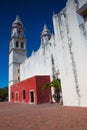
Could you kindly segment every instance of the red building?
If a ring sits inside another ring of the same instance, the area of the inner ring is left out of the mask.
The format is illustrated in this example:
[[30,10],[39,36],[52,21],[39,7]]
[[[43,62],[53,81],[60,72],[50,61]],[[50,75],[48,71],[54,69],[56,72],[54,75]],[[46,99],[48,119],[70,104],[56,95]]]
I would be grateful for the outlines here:
[[33,77],[32,77],[23,81],[20,82],[11,86],[11,94],[10,92],[11,96],[11,102],[15,102],[28,103],[32,103],[37,104],[50,102],[51,93],[51,89],[49,88],[48,88],[43,91],[42,92],[42,88],[43,84],[51,82],[50,81],[50,76],[35,76]]

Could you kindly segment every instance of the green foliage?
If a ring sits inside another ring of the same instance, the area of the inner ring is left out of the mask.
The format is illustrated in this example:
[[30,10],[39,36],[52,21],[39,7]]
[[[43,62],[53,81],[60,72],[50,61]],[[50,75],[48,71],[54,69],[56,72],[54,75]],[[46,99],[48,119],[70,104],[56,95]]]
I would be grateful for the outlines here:
[[6,101],[8,97],[8,87],[3,87],[5,88],[0,88],[0,97],[1,101]]
[[60,79],[55,79],[57,80],[53,80],[52,82],[44,84],[42,88],[42,90],[43,90],[50,87],[56,88],[60,91],[58,92],[61,92],[61,83]]
[[56,102],[59,102],[60,101],[60,97],[61,87],[61,83],[60,79],[55,79],[57,80],[53,80],[52,82],[44,84],[42,88],[42,90],[43,90],[47,88],[52,87],[54,88],[54,92],[53,97]]

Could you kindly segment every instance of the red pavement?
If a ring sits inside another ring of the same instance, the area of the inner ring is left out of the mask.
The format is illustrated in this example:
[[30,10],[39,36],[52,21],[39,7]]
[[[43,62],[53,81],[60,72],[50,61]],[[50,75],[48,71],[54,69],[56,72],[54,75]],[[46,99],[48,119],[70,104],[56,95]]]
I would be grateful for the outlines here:
[[87,108],[73,107],[64,107],[55,103],[53,104],[47,103],[49,104],[35,105],[24,104],[16,103],[0,103],[0,130],[87,130]]

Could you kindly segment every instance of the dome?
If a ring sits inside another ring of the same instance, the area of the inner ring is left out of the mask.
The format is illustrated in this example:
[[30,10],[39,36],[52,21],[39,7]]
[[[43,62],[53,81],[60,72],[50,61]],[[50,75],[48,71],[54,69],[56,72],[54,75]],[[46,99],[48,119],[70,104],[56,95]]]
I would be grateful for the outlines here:
[[12,27],[18,26],[22,26],[23,28],[23,25],[21,21],[19,16],[16,16],[16,18],[12,25]]
[[46,36],[46,35],[51,36],[50,29],[49,31],[46,25],[44,25],[43,30],[41,34],[41,37]]

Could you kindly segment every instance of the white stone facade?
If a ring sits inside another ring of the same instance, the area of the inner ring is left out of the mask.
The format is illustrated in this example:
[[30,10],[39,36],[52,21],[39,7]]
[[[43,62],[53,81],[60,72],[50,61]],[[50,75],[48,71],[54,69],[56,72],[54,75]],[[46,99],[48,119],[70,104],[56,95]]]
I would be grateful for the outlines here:
[[26,58],[26,39],[24,35],[24,30],[22,22],[21,23],[20,19],[18,15],[12,25],[12,33],[10,42],[9,51],[9,102],[10,100],[10,86],[20,81],[20,64],[24,62]]
[[[23,55],[19,51],[19,55],[14,49],[9,55],[9,62],[14,62],[13,55],[16,52],[18,59],[17,63],[20,61],[20,68],[19,66],[20,72],[20,81],[26,79],[35,75],[50,75],[52,81],[55,76],[57,77],[58,70],[61,73],[58,75],[61,80],[62,89],[63,103],[66,106],[87,106],[87,102],[86,98],[87,94],[87,79],[86,81],[87,73],[87,45],[87,0],[68,0],[66,4],[66,6],[59,14],[55,14],[53,15],[53,19],[54,35],[52,35],[45,25],[41,34],[41,43],[40,47],[36,52],[32,52],[32,55],[28,58],[27,59],[25,53],[22,53]],[[18,64],[12,64],[13,65],[9,67],[9,74],[10,80],[15,80],[14,76],[16,75],[17,71],[15,71],[17,67]],[[24,45],[24,51],[26,48],[26,41]],[[14,84],[15,82],[11,83]],[[23,59],[23,60],[20,59],[24,58]]]
[[[79,9],[79,4],[81,8],[82,2],[82,0],[76,1],[72,0],[68,0],[68,1],[65,8],[58,14],[53,16],[54,29],[55,35],[55,41],[58,47],[58,55],[59,63],[58,61],[60,71],[60,75],[61,79],[62,87],[63,101],[64,105],[69,106],[87,106],[87,102],[86,98],[87,92],[87,79],[86,81],[87,73],[87,59],[86,61],[87,55],[87,25],[87,20],[86,22],[84,18],[81,18],[81,21],[79,21],[80,16],[78,17],[79,14],[77,13]],[[83,3],[87,3],[87,1],[83,0]],[[82,21],[81,25],[78,24]],[[87,13],[86,11],[85,13]]]

